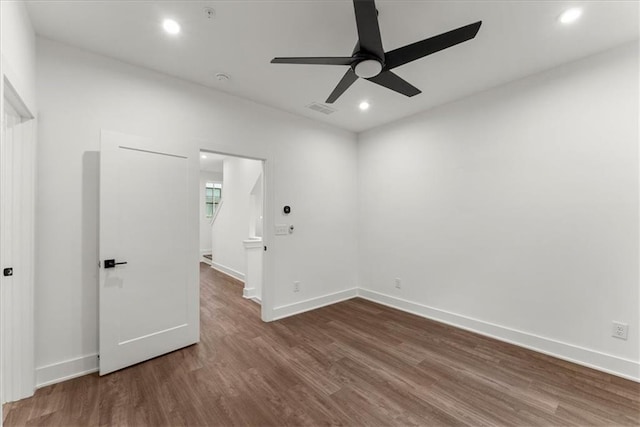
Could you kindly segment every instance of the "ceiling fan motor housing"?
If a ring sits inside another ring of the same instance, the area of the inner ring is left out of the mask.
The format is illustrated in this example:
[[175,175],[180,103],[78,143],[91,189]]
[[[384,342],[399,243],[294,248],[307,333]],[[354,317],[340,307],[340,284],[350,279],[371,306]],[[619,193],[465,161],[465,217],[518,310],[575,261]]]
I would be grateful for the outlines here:
[[384,69],[383,63],[379,59],[375,58],[366,58],[359,61],[354,62],[353,69],[356,75],[361,78],[371,78],[377,76]]

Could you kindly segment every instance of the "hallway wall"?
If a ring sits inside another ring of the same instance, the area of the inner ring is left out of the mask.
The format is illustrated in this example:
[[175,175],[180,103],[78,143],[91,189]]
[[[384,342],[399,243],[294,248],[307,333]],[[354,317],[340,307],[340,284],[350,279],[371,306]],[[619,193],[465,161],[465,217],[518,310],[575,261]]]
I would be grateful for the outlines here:
[[225,157],[223,165],[224,186],[222,196],[222,206],[211,231],[213,262],[214,266],[243,281],[246,273],[246,257],[243,240],[250,238],[250,224],[252,207],[250,194],[258,177],[262,172],[262,162],[257,160],[229,157]]

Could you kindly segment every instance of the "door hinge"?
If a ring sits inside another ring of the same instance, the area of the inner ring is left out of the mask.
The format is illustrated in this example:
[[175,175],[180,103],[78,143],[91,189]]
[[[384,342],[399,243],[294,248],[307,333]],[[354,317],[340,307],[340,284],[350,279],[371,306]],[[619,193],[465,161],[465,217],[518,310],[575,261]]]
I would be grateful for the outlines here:
[[267,251],[267,246],[264,246],[264,251]]

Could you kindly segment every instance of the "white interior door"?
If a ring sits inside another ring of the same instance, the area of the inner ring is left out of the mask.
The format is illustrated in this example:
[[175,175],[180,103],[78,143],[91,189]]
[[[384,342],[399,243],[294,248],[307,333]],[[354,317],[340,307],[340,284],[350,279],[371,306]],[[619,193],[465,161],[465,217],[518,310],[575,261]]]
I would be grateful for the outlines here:
[[[193,168],[193,156],[163,142],[111,132],[103,131],[101,137],[100,204],[100,375],[108,373],[195,343],[199,340],[198,229],[197,202],[198,171]],[[116,263],[110,267],[108,259]]]
[[[2,137],[0,141],[0,304],[1,309],[0,332],[1,339],[0,366],[0,402],[18,400],[33,395],[35,382],[34,351],[34,312],[33,308],[34,264],[35,154],[34,122],[25,109],[21,111],[5,98],[2,121]],[[11,89],[5,86],[5,90]]]

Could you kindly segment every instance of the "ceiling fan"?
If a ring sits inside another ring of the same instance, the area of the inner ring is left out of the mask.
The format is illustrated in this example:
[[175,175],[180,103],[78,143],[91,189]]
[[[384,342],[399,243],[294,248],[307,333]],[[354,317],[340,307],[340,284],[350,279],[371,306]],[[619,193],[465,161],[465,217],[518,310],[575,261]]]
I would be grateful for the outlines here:
[[338,65],[350,67],[328,98],[325,103],[333,103],[359,78],[363,78],[377,84],[409,97],[418,95],[421,91],[391,71],[397,67],[474,38],[479,30],[483,21],[479,21],[387,52],[383,49],[376,8],[374,0],[353,0],[358,36],[358,41],[350,57],[276,57],[270,63],[291,64]]

